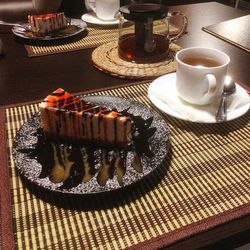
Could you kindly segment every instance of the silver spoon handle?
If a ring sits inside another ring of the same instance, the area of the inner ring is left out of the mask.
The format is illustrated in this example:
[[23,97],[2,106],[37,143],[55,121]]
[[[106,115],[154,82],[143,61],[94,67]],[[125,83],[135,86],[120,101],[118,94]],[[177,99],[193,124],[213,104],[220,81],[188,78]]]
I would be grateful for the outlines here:
[[23,25],[20,23],[14,23],[2,21],[0,19],[0,25],[13,26],[18,26],[22,27]]
[[221,122],[226,121],[227,117],[227,108],[226,97],[227,96],[223,95],[220,102],[218,110],[216,116],[216,120],[217,122]]

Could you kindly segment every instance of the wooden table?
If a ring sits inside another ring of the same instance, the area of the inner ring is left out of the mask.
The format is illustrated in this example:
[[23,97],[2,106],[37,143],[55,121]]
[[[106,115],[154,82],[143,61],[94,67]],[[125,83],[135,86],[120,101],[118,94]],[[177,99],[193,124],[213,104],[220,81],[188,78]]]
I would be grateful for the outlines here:
[[[113,86],[125,83],[126,80],[115,78],[101,72],[94,68],[90,61],[92,49],[79,51],[68,53],[32,58],[27,58],[27,53],[22,44],[13,39],[13,34],[8,34],[0,33],[3,44],[4,53],[0,60],[0,91],[2,98],[0,98],[0,105],[10,104],[40,99],[59,86],[64,88],[72,92],[76,92]],[[200,46],[208,46],[223,50],[231,57],[231,63],[229,69],[229,74],[236,80],[250,86],[249,73],[249,68],[250,58],[248,53],[213,36],[201,30],[202,27],[217,23],[244,15],[245,12],[217,3],[208,3],[178,6],[173,7],[173,9],[183,11],[189,18],[188,33],[177,42],[181,47]]]
[[[42,57],[28,58],[25,50],[23,44],[16,41],[11,33],[3,32],[0,35],[3,42],[4,53],[0,60],[0,105],[2,106],[41,99],[58,87],[62,87],[71,92],[79,92],[122,85],[126,83],[131,83],[135,81],[112,77],[100,71],[93,67],[90,60],[92,49],[88,49],[79,51]],[[186,14],[189,18],[188,33],[180,39],[177,43],[183,47],[198,46],[208,46],[223,50],[231,57],[231,63],[229,69],[229,73],[235,80],[250,88],[250,78],[249,69],[250,57],[248,53],[213,36],[201,30],[202,27],[210,25],[245,15],[248,13],[214,2],[210,3],[194,4],[178,6],[173,7],[172,9],[179,10]],[[250,216],[235,220],[212,229],[180,242],[176,243],[173,247],[193,248],[195,246],[199,247],[214,243],[227,237],[234,235],[231,241],[222,241],[222,244],[228,246],[234,242],[241,242],[245,240],[250,226]]]

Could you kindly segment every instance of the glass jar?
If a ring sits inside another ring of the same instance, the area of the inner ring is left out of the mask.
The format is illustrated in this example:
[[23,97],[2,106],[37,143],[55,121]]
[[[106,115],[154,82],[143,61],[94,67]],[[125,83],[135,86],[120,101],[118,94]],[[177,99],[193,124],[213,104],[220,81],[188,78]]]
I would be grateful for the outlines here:
[[[128,61],[142,63],[146,63],[157,62],[163,60],[168,56],[169,50],[169,44],[180,37],[185,31],[187,22],[186,17],[182,13],[169,11],[167,6],[159,4],[147,3],[135,4],[123,6],[121,8],[118,16],[119,20],[119,29],[118,52],[121,58]],[[183,22],[183,26],[179,33],[173,37],[170,37],[169,28],[170,18],[175,15],[181,15]]]

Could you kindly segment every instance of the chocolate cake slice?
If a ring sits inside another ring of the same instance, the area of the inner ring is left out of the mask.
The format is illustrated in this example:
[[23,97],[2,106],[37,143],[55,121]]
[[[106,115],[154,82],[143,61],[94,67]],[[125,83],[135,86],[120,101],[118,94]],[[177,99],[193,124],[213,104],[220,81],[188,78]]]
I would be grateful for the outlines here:
[[62,11],[59,13],[52,13],[36,15],[29,15],[28,18],[28,23],[32,32],[39,34],[48,34],[52,32],[56,31],[67,26],[67,19]]
[[62,89],[59,88],[45,98],[41,104],[39,105],[41,117],[41,125],[46,136],[54,140],[59,140],[71,142],[88,142],[106,145],[115,145],[125,147],[131,144],[134,127],[134,121],[128,116],[111,109],[91,103],[87,102],[83,98],[76,97]]

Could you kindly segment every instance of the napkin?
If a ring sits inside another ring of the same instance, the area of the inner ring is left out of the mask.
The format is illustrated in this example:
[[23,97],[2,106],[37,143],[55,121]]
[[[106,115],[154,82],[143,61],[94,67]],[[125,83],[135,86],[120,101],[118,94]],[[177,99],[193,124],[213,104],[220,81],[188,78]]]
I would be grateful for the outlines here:
[[[175,81],[166,83],[168,84],[167,89],[163,89],[162,86],[156,87],[152,89],[152,93],[157,99],[161,101],[165,104],[169,106],[169,108],[180,114],[180,116],[187,120],[195,122],[210,122],[214,120],[220,103],[220,98],[215,101],[211,104],[207,105],[193,105],[185,101],[180,97],[178,95],[176,88]],[[227,109],[228,113],[235,111],[246,105],[250,105],[250,98],[246,91],[237,84],[235,93],[227,97]]]

